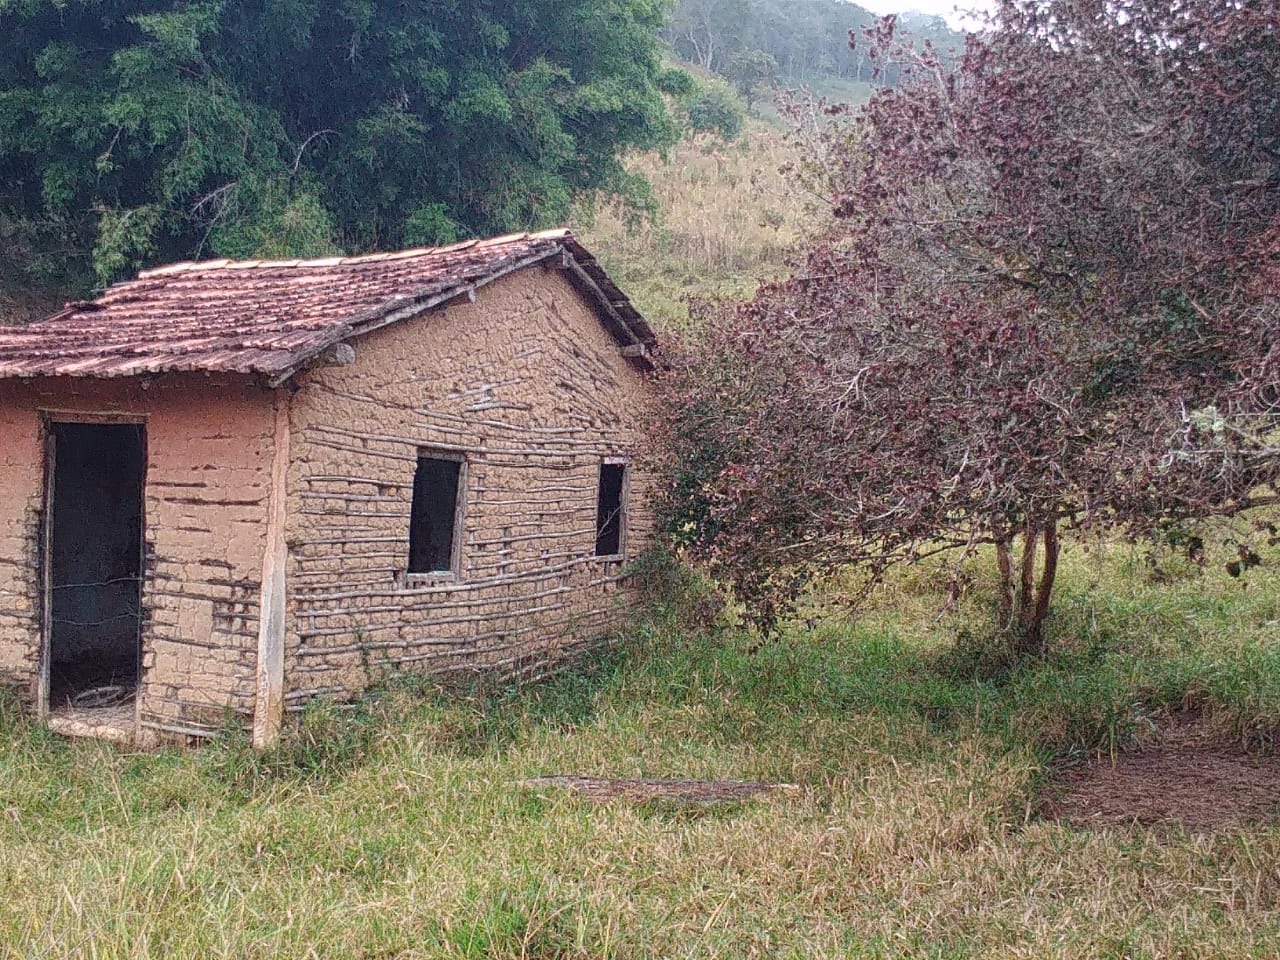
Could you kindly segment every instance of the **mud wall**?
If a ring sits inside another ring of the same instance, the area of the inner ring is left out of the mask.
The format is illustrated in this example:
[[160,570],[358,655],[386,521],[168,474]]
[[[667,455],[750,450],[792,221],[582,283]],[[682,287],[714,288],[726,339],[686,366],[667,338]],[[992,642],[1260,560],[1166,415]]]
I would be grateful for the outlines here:
[[[530,675],[559,662],[568,652],[607,635],[626,616],[631,599],[620,578],[625,562],[594,557],[598,470],[603,458],[634,457],[650,394],[641,376],[558,268],[540,267],[519,272],[480,290],[477,299],[354,340],[356,360],[348,366],[317,368],[303,377],[291,404],[288,543],[289,626],[285,652],[285,704],[295,710],[316,694],[344,696],[401,671],[441,672],[475,668]],[[462,454],[466,463],[459,578],[452,583],[406,579],[413,477],[420,449]],[[651,541],[650,480],[637,466],[630,478],[626,560],[637,556]]]
[[38,401],[34,392],[18,384],[0,382],[0,684],[15,690],[26,703],[33,704],[37,694],[40,634],[40,530],[44,480],[43,463],[44,456],[42,424],[35,410]]
[[36,695],[40,637],[40,532],[44,477],[42,409],[55,419],[74,420],[86,414],[138,417],[146,422],[147,459],[142,602],[142,671],[139,696],[143,727],[192,732],[214,729],[228,713],[251,715],[254,706],[259,596],[272,456],[272,395],[245,378],[160,376],[144,386],[141,381],[44,380],[0,382],[0,631],[0,682],[17,688],[29,703]]

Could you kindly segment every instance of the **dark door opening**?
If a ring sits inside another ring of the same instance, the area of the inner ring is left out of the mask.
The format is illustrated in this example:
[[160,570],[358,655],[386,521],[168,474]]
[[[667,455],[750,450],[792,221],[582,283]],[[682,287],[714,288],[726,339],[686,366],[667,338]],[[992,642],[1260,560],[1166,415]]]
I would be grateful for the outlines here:
[[49,424],[51,478],[48,509],[47,580],[48,705],[51,710],[94,703],[95,698],[131,699],[139,677],[145,435],[144,425],[54,422]]

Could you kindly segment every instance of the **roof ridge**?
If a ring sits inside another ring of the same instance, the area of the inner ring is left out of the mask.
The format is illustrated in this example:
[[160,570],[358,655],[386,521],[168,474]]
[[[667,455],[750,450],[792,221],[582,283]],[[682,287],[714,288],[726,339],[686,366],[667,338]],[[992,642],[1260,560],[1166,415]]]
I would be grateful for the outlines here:
[[556,240],[561,241],[574,239],[574,233],[568,228],[556,228],[541,231],[514,233],[487,239],[471,239],[441,246],[412,248],[403,250],[352,255],[332,255],[324,257],[271,260],[256,259],[236,260],[223,258],[200,261],[183,261],[139,271],[134,279],[142,280],[198,271],[258,269],[317,268],[407,259],[456,252],[478,247],[483,248],[530,241]]

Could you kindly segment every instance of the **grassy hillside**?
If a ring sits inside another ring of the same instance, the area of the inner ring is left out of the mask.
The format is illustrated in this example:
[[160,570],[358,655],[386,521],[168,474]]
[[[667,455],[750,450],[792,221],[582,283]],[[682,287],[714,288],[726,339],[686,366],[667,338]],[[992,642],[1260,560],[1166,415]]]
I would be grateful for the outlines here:
[[[840,103],[858,107],[865,103],[871,96],[875,88],[868,82],[830,76],[816,78],[793,85],[784,81],[782,87],[801,100],[807,95],[832,103]],[[789,123],[779,112],[773,99],[769,98],[758,104],[755,108],[763,121],[780,129],[789,129]]]
[[[648,154],[632,157],[628,167],[651,182],[660,213],[654,223],[637,223],[618,205],[607,205],[574,226],[609,272],[660,331],[677,332],[688,326],[688,298],[750,298],[760,280],[782,277],[797,243],[817,223],[816,201],[781,171],[800,157],[785,135],[790,126],[768,99],[757,106],[760,117],[748,119],[742,138],[730,144],[706,136],[683,140],[666,155]],[[854,105],[864,103],[872,89],[869,84],[830,78],[796,93]]]
[[682,141],[664,157],[652,153],[634,158],[630,167],[650,180],[661,211],[655,224],[630,222],[620,207],[608,206],[577,226],[586,243],[614,278],[661,331],[681,330],[687,323],[687,297],[750,297],[760,278],[778,276],[785,268],[786,259],[809,222],[803,198],[797,195],[779,169],[794,157],[779,130],[761,121],[751,121],[742,139],[729,145],[708,137]]
[[[235,741],[192,753],[128,754],[97,743],[65,743],[7,714],[0,731],[0,955],[40,957],[601,958],[706,957],[1252,957],[1273,955],[1280,938],[1280,827],[1240,826],[1210,834],[1140,826],[1089,832],[1039,818],[1037,794],[1052,758],[1110,751],[1147,734],[1163,709],[1193,704],[1226,736],[1267,740],[1280,724],[1280,590],[1269,574],[1230,579],[1214,557],[1206,572],[1169,558],[1152,569],[1138,547],[1072,551],[1054,623],[1058,656],[996,672],[955,648],[954,637],[980,625],[991,597],[975,591],[947,618],[937,572],[921,569],[886,588],[871,615],[855,626],[828,615],[754,651],[755,639],[728,625],[704,631],[661,611],[630,634],[629,647],[585,672],[525,691],[449,701],[397,693],[361,715],[313,713],[305,736],[273,754],[255,756]],[[594,805],[571,796],[522,790],[521,778],[556,773],[657,777],[756,778],[800,784],[799,796],[703,809],[656,803]]]

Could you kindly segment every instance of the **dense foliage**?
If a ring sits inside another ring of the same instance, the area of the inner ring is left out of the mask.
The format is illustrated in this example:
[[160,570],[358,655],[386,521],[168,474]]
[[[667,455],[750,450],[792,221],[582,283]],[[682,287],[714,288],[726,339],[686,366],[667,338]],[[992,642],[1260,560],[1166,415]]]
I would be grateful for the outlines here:
[[724,81],[713,79],[708,81],[699,81],[691,93],[680,99],[680,113],[687,128],[693,134],[707,134],[727,142],[735,140],[740,136],[745,120],[745,114],[742,103]]
[[[681,457],[675,521],[683,535],[769,617],[813,571],[861,561],[873,572],[937,549],[995,544],[1001,571],[1000,620],[1027,649],[1040,648],[1063,528],[1119,528],[1143,534],[1180,519],[1233,512],[1272,497],[1280,468],[1275,441],[1280,400],[1280,97],[1280,0],[1212,0],[1167,4],[1119,0],[1005,0],[993,35],[971,43],[954,73],[925,51],[897,50],[913,75],[901,88],[880,91],[858,115],[809,131],[808,184],[830,199],[833,216],[787,281],[764,287],[754,302],[711,319],[705,342],[676,360],[674,443]],[[883,33],[871,40],[884,51],[893,45]]]
[[664,0],[517,0],[503,5],[464,0],[404,4],[377,0],[252,0],[243,3],[224,0],[0,0],[0,277],[80,287],[117,276],[140,263],[213,253],[232,256],[303,254],[329,250],[386,248],[563,221],[574,199],[605,190],[645,203],[644,185],[625,173],[619,152],[671,143],[677,133],[661,94],[676,78],[660,64],[658,34],[664,18]]

